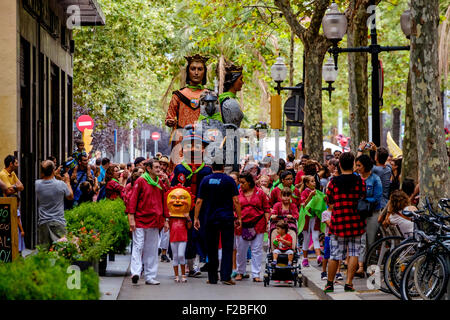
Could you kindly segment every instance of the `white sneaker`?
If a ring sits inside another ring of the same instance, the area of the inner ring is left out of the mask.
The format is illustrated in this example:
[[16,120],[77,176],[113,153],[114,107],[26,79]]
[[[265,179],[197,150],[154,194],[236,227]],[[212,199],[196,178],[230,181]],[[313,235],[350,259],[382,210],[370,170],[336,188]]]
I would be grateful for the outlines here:
[[159,285],[160,283],[159,281],[152,279],[151,280],[147,280],[145,283],[145,284],[150,285]]

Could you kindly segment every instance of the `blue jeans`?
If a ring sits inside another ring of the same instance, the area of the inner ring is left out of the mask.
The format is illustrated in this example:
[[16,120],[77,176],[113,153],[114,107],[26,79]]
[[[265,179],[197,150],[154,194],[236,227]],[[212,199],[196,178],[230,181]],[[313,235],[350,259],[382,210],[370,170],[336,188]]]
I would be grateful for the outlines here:
[[325,236],[324,243],[324,259],[329,259],[330,257],[330,238],[329,236]]

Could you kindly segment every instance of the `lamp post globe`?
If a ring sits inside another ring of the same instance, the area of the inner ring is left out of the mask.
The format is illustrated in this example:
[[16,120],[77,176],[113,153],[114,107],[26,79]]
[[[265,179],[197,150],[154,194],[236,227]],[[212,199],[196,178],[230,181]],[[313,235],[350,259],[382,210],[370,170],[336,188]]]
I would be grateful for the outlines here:
[[334,1],[328,9],[328,11],[325,15],[322,20],[322,24],[324,32],[326,38],[336,43],[342,39],[345,34],[347,30],[347,19],[344,13],[339,12],[338,6]]
[[274,81],[280,83],[284,81],[286,79],[287,75],[287,68],[285,64],[284,63],[283,58],[279,56],[276,60],[275,64],[271,67],[271,76]]
[[400,21],[401,28],[403,32],[407,39],[409,39],[411,34],[411,13],[410,9],[408,9],[404,11],[401,16]]
[[326,62],[323,66],[322,70],[323,78],[326,82],[330,82],[332,83],[336,81],[338,73],[338,71],[335,67],[334,61],[333,61],[332,57],[329,57]]

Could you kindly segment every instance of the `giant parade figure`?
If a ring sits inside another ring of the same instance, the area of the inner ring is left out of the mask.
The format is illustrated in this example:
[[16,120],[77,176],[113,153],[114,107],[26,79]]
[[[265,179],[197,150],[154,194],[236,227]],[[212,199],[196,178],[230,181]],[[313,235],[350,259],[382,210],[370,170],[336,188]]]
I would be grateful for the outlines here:
[[207,68],[206,63],[209,58],[196,54],[197,55],[185,57],[188,62],[186,69],[186,86],[178,90],[174,91],[168,109],[165,121],[166,126],[173,128],[171,136],[172,151],[175,151],[175,157],[171,157],[174,164],[179,164],[178,153],[175,148],[182,138],[182,130],[176,130],[179,129],[183,129],[188,125],[194,125],[198,120],[200,113],[199,99],[202,93],[206,90],[204,86],[207,81]]

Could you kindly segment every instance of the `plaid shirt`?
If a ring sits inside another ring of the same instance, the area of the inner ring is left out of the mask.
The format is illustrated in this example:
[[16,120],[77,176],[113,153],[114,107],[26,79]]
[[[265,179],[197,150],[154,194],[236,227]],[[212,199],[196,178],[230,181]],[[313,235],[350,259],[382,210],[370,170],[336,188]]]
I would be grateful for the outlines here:
[[[333,206],[332,214],[330,224],[330,233],[340,237],[348,237],[362,235],[365,231],[365,220],[360,218],[359,214],[357,212],[357,204],[359,199],[365,197],[366,189],[364,181],[359,176],[353,175],[354,179],[348,175],[341,175],[341,176],[333,178],[330,182],[327,189],[327,203]],[[344,183],[342,183],[344,179],[346,190],[342,187]],[[353,186],[349,185],[352,179],[354,183]],[[339,188],[338,179],[341,183]]]

